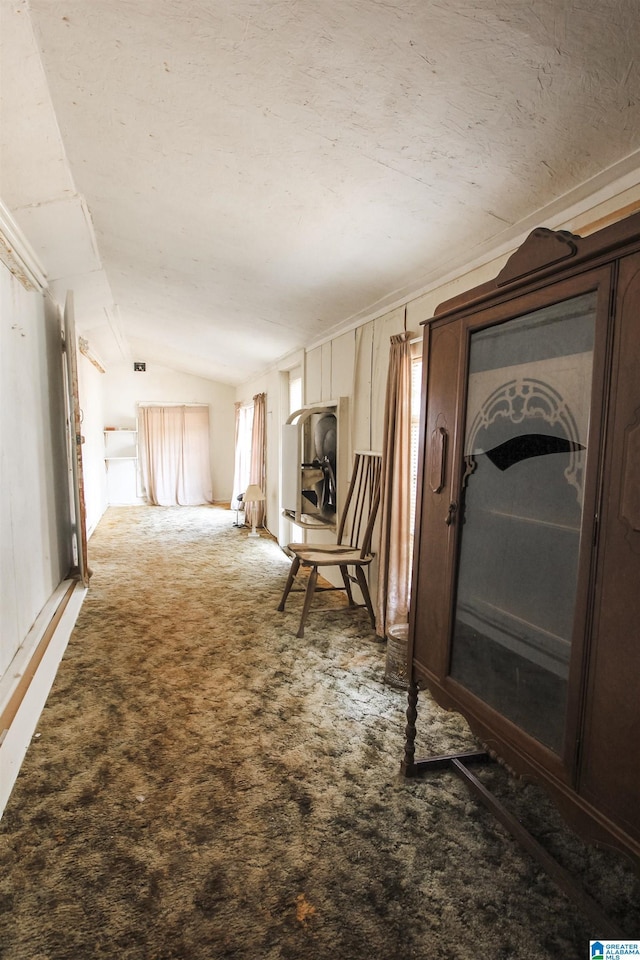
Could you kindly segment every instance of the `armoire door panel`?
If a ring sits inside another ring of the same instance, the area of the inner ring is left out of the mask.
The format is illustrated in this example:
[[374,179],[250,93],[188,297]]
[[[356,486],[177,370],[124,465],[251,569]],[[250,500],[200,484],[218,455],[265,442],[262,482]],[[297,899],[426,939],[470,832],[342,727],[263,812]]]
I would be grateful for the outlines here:
[[629,541],[633,549],[640,551],[640,538],[636,536],[640,531],[640,406],[635,423],[630,424],[625,432],[622,472],[622,496],[620,514],[622,520],[629,525]]
[[640,254],[621,260],[618,287],[611,381],[611,398],[605,454],[590,668],[579,791],[614,820],[625,824],[627,831],[640,841],[640,726],[638,712],[640,700],[640,534],[637,515],[640,486],[640,459],[637,452],[640,435]]
[[597,294],[593,290],[529,311],[497,324],[470,332],[463,456],[465,468],[460,501],[459,553],[450,675],[480,699],[559,755],[563,753],[570,654],[574,628],[590,419]]
[[460,327],[444,326],[425,331],[429,337],[426,385],[428,399],[425,426],[425,464],[421,506],[422,528],[428,527],[430,536],[420,538],[419,545],[417,590],[414,599],[415,634],[414,657],[420,665],[436,673],[441,673],[446,667],[446,648],[440,639],[448,633],[449,612],[439,599],[450,590],[451,565],[442,563],[442,557],[451,555],[449,545],[452,534],[450,515],[453,446],[452,439],[456,432],[457,400],[456,391],[451,391],[451,383],[457,381],[460,350]]

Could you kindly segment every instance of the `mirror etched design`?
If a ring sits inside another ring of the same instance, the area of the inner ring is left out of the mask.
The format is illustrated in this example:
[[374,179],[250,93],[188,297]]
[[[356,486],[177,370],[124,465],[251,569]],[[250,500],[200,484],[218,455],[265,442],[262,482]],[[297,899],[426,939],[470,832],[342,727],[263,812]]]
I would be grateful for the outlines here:
[[450,673],[462,685],[552,750],[561,753],[564,733],[568,672],[576,593],[590,406],[596,294],[591,292],[471,334],[464,453],[464,480],[459,514],[460,550]]

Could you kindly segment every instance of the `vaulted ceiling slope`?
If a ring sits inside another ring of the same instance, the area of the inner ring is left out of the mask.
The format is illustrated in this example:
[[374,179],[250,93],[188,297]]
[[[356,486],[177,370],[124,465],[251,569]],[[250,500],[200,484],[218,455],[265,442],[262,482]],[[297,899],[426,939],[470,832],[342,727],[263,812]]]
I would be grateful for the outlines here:
[[635,0],[154,0],[1,0],[3,44],[2,198],[42,259],[54,287],[75,287],[79,327],[107,361],[124,357],[146,359],[233,384],[248,379],[281,357],[411,295],[493,244],[499,245],[537,212],[623,160],[630,164],[640,147],[640,10]]

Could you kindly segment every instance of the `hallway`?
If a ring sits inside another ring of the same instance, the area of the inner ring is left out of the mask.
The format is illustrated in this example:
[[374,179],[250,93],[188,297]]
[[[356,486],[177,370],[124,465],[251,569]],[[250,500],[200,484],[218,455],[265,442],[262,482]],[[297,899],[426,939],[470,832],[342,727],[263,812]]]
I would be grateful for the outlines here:
[[[172,508],[110,508],[90,541],[91,587],[0,829],[0,940],[3,960],[264,960],[389,960],[396,958],[469,960],[479,954],[513,960],[582,956],[594,931],[542,872],[447,773],[413,781],[400,777],[406,695],[384,684],[385,650],[372,634],[365,611],[336,610],[345,602],[334,593],[316,602],[303,640],[295,638],[301,598],[292,596],[285,614],[275,612],[289,562],[268,534],[254,540],[233,526],[234,512],[214,507]],[[638,883],[618,860],[577,843],[538,793],[491,767],[482,775],[554,853],[579,874],[592,895],[635,936],[640,925]],[[437,709],[424,694],[421,700],[422,752],[435,754],[473,748],[475,743],[461,718]]]

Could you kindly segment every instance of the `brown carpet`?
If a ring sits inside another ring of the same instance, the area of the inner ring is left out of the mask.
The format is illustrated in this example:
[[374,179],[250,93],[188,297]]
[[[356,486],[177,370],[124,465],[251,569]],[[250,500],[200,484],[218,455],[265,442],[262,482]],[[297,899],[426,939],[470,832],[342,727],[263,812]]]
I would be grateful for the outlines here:
[[[399,772],[404,740],[405,694],[384,684],[385,647],[375,640],[363,610],[346,611],[342,594],[327,594],[315,603],[304,640],[295,637],[302,597],[293,594],[283,615],[276,610],[289,562],[268,536],[253,541],[232,525],[234,513],[217,508],[111,508],[90,541],[92,585],[0,828],[0,954],[4,960],[302,960],[432,960],[587,958],[589,937],[602,936],[450,773],[406,781]],[[585,846],[571,834],[542,794],[493,766],[480,773],[546,847],[574,872],[628,938],[640,936],[640,884],[621,857]],[[421,695],[419,754],[430,755],[477,747],[461,717],[443,712]]]

